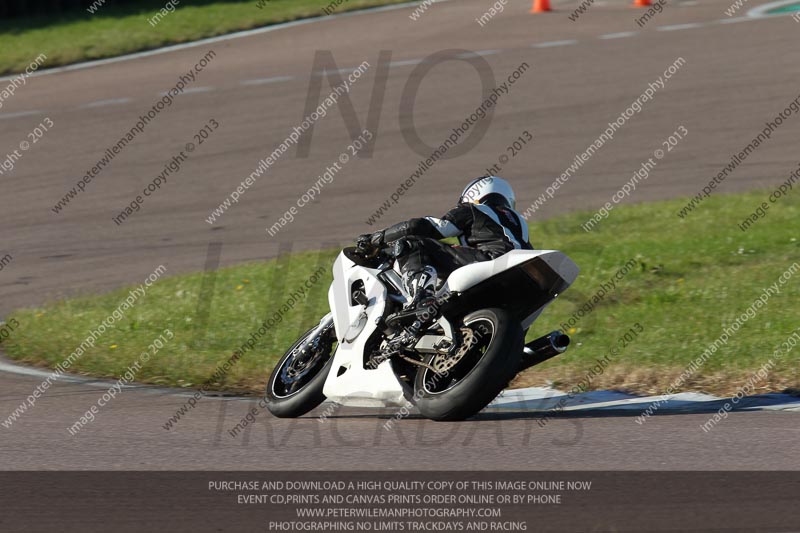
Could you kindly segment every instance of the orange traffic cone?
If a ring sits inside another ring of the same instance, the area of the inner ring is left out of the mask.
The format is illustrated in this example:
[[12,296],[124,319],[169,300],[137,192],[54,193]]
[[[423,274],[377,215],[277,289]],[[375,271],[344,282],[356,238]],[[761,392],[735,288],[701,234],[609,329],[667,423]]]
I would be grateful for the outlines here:
[[650,0],[634,0],[633,7],[648,7],[651,5]]
[[534,0],[530,13],[536,13],[547,12],[551,11],[550,2],[549,0]]

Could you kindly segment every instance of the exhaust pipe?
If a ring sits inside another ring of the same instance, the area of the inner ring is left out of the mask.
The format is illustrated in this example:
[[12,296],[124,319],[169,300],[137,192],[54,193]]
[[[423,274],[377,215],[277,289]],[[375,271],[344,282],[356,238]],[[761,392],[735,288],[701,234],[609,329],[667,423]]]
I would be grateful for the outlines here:
[[521,371],[541,363],[565,352],[570,343],[570,338],[559,330],[556,330],[525,345],[522,362],[520,370]]

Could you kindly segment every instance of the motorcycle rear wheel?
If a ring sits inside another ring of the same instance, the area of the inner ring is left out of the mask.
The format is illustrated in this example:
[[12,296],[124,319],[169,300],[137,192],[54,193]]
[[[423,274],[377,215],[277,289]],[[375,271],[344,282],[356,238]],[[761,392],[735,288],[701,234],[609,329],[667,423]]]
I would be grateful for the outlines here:
[[[472,417],[485,407],[507,386],[519,367],[524,345],[524,333],[520,325],[505,310],[498,308],[488,308],[469,313],[462,323],[476,334],[470,349],[451,369],[441,374],[426,368],[418,370],[414,385],[414,402],[422,415],[435,421],[457,421]],[[432,354],[426,358],[426,363],[433,364],[438,355]]]

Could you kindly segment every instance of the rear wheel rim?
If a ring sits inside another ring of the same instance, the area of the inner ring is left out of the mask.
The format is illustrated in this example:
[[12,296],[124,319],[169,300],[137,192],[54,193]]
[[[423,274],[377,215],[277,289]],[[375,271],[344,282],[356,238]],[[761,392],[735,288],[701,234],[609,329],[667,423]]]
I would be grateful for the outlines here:
[[473,330],[476,341],[474,346],[461,359],[454,367],[444,374],[438,374],[427,368],[422,368],[422,389],[427,396],[436,396],[449,391],[464,380],[477,366],[488,351],[494,341],[497,327],[494,321],[486,317],[478,317],[463,323]]

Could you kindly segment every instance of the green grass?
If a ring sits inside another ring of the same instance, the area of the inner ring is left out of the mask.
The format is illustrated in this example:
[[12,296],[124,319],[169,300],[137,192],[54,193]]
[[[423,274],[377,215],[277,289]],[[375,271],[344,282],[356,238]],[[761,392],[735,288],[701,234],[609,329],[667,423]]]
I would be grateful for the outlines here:
[[[573,258],[582,269],[577,282],[536,322],[536,336],[557,328],[630,258],[635,258],[636,266],[572,332],[573,345],[566,354],[527,372],[516,385],[542,384],[551,379],[558,387],[569,388],[637,321],[645,331],[620,353],[590,388],[614,387],[643,392],[661,392],[711,342],[795,261],[800,262],[800,241],[797,233],[800,199],[795,194],[772,206],[765,218],[744,234],[735,226],[766,196],[764,192],[711,197],[685,221],[675,216],[682,200],[619,207],[591,234],[579,228],[590,213],[575,213],[531,225],[531,235],[535,247],[560,249]],[[293,340],[327,311],[326,293],[335,251],[297,254],[281,260],[220,269],[206,327],[197,313],[202,274],[164,278],[76,364],[79,372],[101,376],[119,376],[166,327],[176,335],[137,375],[138,381],[181,386],[194,386],[202,382],[254,332],[267,313],[275,311],[321,264],[326,273],[301,303],[242,359],[216,388],[234,390],[261,390],[271,367]],[[800,271],[686,383],[684,389],[718,393],[733,391],[767,360],[778,345],[800,326]],[[11,314],[21,325],[3,345],[10,357],[29,364],[53,367],[71,353],[97,324],[119,305],[128,290],[69,300]],[[785,358],[761,386],[775,390],[799,386],[800,347]]]
[[[153,28],[147,21],[167,4],[165,0],[144,0],[134,6],[116,6],[109,2],[92,15],[84,9],[57,16],[13,19],[0,21],[0,74],[21,72],[42,53],[48,57],[43,67],[53,67],[87,60],[103,58],[180,43],[302,18],[323,15],[322,9],[330,4],[330,0],[268,0],[260,10],[255,1],[185,0]],[[334,10],[334,14],[361,8],[402,2],[408,0],[347,0]]]

